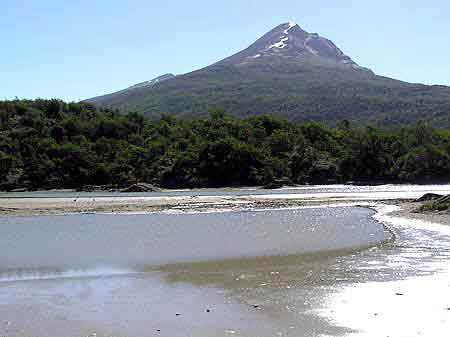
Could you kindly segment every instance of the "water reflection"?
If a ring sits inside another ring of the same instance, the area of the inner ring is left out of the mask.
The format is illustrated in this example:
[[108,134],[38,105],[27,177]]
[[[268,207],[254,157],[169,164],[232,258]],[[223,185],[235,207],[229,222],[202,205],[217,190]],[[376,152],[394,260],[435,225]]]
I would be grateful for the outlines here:
[[0,256],[0,280],[5,277],[10,280],[15,269],[22,280],[29,269],[32,278],[47,273],[80,276],[83,270],[90,276],[103,273],[122,274],[132,271],[139,272],[150,266],[190,262],[264,256],[279,256],[373,245],[385,239],[384,228],[369,217],[374,213],[366,209],[350,207],[272,211],[189,214],[114,215],[83,215],[36,217],[0,217],[0,249],[9,253]]
[[[450,242],[450,228],[378,216],[379,220],[387,221],[397,240],[381,242],[391,234],[371,218],[374,212],[363,208],[347,207],[273,211],[170,216],[85,216],[2,219],[0,230],[0,248],[14,253],[0,257],[4,280],[0,284],[0,316],[12,324],[0,327],[0,333],[9,337],[46,336],[50,330],[60,336],[84,336],[94,331],[98,336],[140,336],[151,335],[179,337],[189,335],[202,337],[219,336],[380,336],[442,336],[450,329],[448,314],[444,311],[448,293]],[[18,281],[11,277],[15,266],[57,266],[68,272],[76,266],[86,273],[69,275],[62,279],[57,272],[48,279],[36,277],[31,281]],[[92,269],[101,261],[113,269]],[[78,247],[84,241],[83,250]]]

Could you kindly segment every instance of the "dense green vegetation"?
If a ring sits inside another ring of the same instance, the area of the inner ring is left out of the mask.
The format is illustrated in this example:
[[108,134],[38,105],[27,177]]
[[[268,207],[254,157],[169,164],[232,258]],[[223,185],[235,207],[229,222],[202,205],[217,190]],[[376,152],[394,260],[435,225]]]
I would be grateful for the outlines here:
[[234,118],[220,110],[211,111],[209,117],[183,120],[165,114],[158,120],[149,120],[138,113],[121,114],[116,111],[96,108],[92,104],[78,103],[67,103],[57,100],[17,100],[0,102],[0,189],[11,189],[23,187],[30,189],[51,188],[81,188],[87,185],[110,185],[121,187],[137,182],[146,182],[170,188],[179,187],[199,187],[261,185],[277,182],[300,184],[358,181],[364,182],[411,182],[450,181],[450,131],[434,129],[422,122],[414,126],[383,130],[371,127],[357,127],[343,120],[335,129],[316,122],[295,124],[271,115],[264,115],[243,119]]
[[[156,86],[125,91],[92,99],[96,105],[140,112],[151,118],[159,118],[161,112],[167,112],[180,118],[207,117],[209,107],[220,107],[237,117],[245,118],[266,113],[275,114],[296,123],[311,121],[320,121],[335,127],[343,118],[355,123],[369,124],[380,127],[413,125],[422,119],[432,126],[450,128],[450,88],[442,86],[430,86],[407,83],[365,73],[332,68],[300,65],[293,61],[281,64],[260,64],[245,67],[213,66],[161,83]],[[264,57],[261,62],[268,62]]]

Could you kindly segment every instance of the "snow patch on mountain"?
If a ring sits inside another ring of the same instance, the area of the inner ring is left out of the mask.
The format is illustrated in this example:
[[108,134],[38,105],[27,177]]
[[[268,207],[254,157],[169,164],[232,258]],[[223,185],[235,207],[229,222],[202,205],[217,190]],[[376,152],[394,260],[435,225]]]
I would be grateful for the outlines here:
[[146,87],[151,87],[156,85],[162,82],[169,80],[176,77],[175,75],[168,73],[170,74],[165,74],[151,80],[136,84],[128,88],[131,89]]
[[297,25],[296,23],[291,21],[291,22],[288,23],[288,27],[285,31],[284,29],[284,34],[288,34],[289,30],[296,26]]
[[269,46],[267,49],[277,48],[281,49],[285,48],[287,44],[286,43],[289,39],[289,37],[281,37],[281,39],[280,41]]

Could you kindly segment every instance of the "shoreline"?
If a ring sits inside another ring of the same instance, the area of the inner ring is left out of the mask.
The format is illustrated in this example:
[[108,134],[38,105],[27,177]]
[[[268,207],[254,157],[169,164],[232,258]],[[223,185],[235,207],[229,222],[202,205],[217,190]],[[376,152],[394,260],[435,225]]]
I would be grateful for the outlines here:
[[217,211],[224,211],[244,209],[276,208],[294,206],[303,206],[303,200],[287,200],[283,199],[273,200],[266,200],[261,198],[232,196],[204,196],[200,197],[186,196],[171,196],[169,197],[120,197],[70,198],[24,198],[2,199],[0,209],[0,216],[34,216],[57,215],[80,214],[92,213],[99,214],[120,214],[172,212],[185,212],[194,211],[198,212]]
[[331,198],[299,198],[274,195],[265,196],[251,195],[249,196],[184,196],[160,197],[126,197],[64,198],[22,198],[2,199],[0,206],[0,216],[36,216],[59,215],[88,214],[115,214],[119,215],[134,214],[175,213],[184,213],[223,212],[298,208],[299,207],[319,207],[341,205],[365,206],[379,202],[392,203],[404,203],[406,199],[390,200],[381,200],[346,198],[337,197]]
[[441,224],[450,225],[450,211],[425,211],[419,209],[426,202],[415,202],[413,198],[380,198],[374,195],[356,195],[306,194],[302,195],[289,193],[283,194],[267,192],[267,194],[229,195],[175,195],[153,196],[99,196],[91,197],[74,195],[69,197],[24,197],[0,198],[0,217],[8,217],[15,216],[19,217],[85,214],[115,214],[119,215],[136,214],[171,213],[187,213],[248,211],[284,209],[304,207],[320,207],[340,205],[347,205],[367,207],[371,208],[377,205],[394,205],[400,207],[389,214],[390,216],[431,222]]
[[423,211],[419,209],[427,202],[418,202],[410,201],[408,202],[401,202],[395,205],[400,207],[399,209],[392,212],[387,215],[394,217],[404,218],[412,220],[418,220],[430,223],[445,225],[450,225],[450,212],[446,211]]
[[[83,282],[92,286],[92,294],[97,289],[103,289],[108,286],[117,291],[112,298],[108,297],[110,307],[119,307],[122,312],[134,312],[129,308],[144,307],[146,316],[132,316],[133,328],[148,330],[148,315],[155,321],[150,329],[170,333],[173,326],[175,332],[190,329],[183,322],[184,317],[206,324],[214,319],[211,325],[215,331],[247,331],[248,327],[239,325],[242,316],[252,322],[267,323],[267,329],[272,328],[274,333],[288,326],[301,335],[310,331],[304,325],[310,322],[312,330],[322,329],[336,335],[343,329],[359,331],[365,336],[364,329],[377,331],[386,336],[396,326],[390,317],[396,317],[395,312],[406,312],[410,315],[423,315],[426,310],[418,310],[411,303],[425,303],[427,310],[437,308],[445,314],[446,302],[442,295],[448,287],[448,277],[437,273],[423,281],[418,277],[405,280],[393,273],[392,279],[382,281],[346,278],[347,284],[339,281],[329,286],[333,291],[321,293],[321,284],[327,284],[328,269],[326,260],[320,258],[320,269],[308,255],[300,257],[283,256],[281,261],[274,257],[265,257],[244,259],[245,273],[237,259],[200,263],[168,264],[156,269],[149,269],[142,273],[130,273],[114,270],[113,277],[104,277],[103,271],[94,270]],[[124,215],[133,214],[132,210],[142,213],[173,212],[229,212],[247,210],[255,211],[296,208],[354,206],[370,209],[375,213],[370,216],[387,230],[391,228],[385,217],[400,217],[450,225],[450,214],[422,213],[413,212],[422,205],[405,199],[387,200],[351,200],[342,198],[290,199],[279,197],[272,199],[255,196],[212,196],[208,197],[108,198],[81,198],[13,199],[7,205],[12,208],[6,216],[47,215],[84,214],[83,210],[90,209],[91,213]],[[104,316],[83,316],[77,321],[59,321],[55,316],[55,310],[65,309],[68,317],[79,312],[78,297],[72,298],[60,284],[72,284],[73,272],[75,280],[79,277],[75,269],[68,271],[68,277],[41,279],[37,282],[20,283],[29,279],[14,281],[6,286],[13,290],[17,283],[17,293],[7,294],[13,298],[20,298],[23,285],[33,287],[28,293],[39,293],[45,288],[45,294],[53,290],[53,296],[64,299],[64,308],[57,302],[53,306],[31,297],[10,304],[2,312],[9,325],[5,329],[23,326],[21,318],[28,316],[32,308],[41,314],[32,320],[32,331],[58,330],[61,336],[88,335],[87,331],[96,331],[95,335],[108,336],[120,334],[120,327],[115,321],[110,324],[108,307]],[[388,245],[386,250],[360,248],[351,249],[329,280],[336,280],[343,276],[339,270],[353,272],[353,255],[361,249],[367,252],[374,252],[367,261],[377,260],[383,262],[385,254],[395,243]],[[84,307],[94,308],[99,312],[104,312],[106,298],[90,296],[81,298]],[[304,291],[311,285],[318,289],[312,298],[326,299],[323,305],[307,307],[303,299]],[[299,281],[298,267],[299,261],[307,265],[306,271],[313,271],[317,274],[308,274]],[[422,298],[420,290],[427,286],[432,282],[435,290],[430,301],[429,291]],[[126,289],[122,282],[116,289],[114,284],[116,277],[130,280]],[[272,311],[278,313],[280,318],[269,322],[265,314]],[[270,298],[287,298],[286,302],[271,306]],[[226,291],[232,294],[236,302],[230,302],[228,297],[220,297]],[[432,326],[436,322],[429,319],[424,327]],[[163,302],[154,302],[150,298],[164,298]],[[322,253],[324,257],[333,255],[332,251]],[[291,317],[301,321],[297,324],[291,323]],[[290,302],[289,298],[298,298],[300,302]],[[397,267],[385,263],[387,267],[393,270]],[[375,265],[369,264],[370,270],[377,270]],[[144,295],[129,297],[129,293]],[[218,293],[214,289],[211,284],[222,291]],[[423,320],[416,319],[421,328]],[[435,275],[439,275],[437,288]],[[216,277],[219,268],[222,276]],[[188,298],[181,302],[177,298]],[[367,296],[371,297],[371,301],[366,301]],[[39,288],[39,284],[44,284],[44,288]],[[184,295],[176,297],[174,293]]]

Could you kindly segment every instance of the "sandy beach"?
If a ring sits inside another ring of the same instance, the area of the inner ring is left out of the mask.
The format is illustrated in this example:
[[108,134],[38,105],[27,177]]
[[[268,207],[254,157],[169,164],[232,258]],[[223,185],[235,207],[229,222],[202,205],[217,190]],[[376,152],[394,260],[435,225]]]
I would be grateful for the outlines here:
[[450,211],[424,211],[419,208],[426,203],[422,202],[404,201],[400,201],[394,204],[400,207],[400,210],[395,211],[390,214],[391,216],[396,217],[418,220],[439,224],[450,225]]
[[24,198],[0,199],[0,215],[7,216],[64,215],[62,214],[85,213],[112,213],[116,214],[131,213],[149,213],[166,211],[177,212],[195,211],[200,212],[213,211],[226,211],[240,209],[252,209],[281,208],[310,205],[315,205],[334,202],[331,200],[298,199],[286,198],[268,198],[253,196],[234,197],[220,196],[203,196],[195,197],[185,196],[181,197],[175,196],[173,197],[107,197],[85,198]]
[[237,210],[277,209],[284,208],[346,204],[368,206],[378,203],[398,205],[400,209],[392,213],[392,216],[427,221],[442,224],[450,224],[450,211],[423,211],[419,209],[424,203],[416,202],[412,199],[391,199],[361,196],[360,198],[336,196],[329,196],[309,198],[304,196],[268,194],[269,195],[225,196],[174,196],[152,197],[145,196],[121,197],[84,197],[62,198],[0,198],[0,216],[30,216],[98,213],[117,214],[127,214],[167,212],[223,212]]

